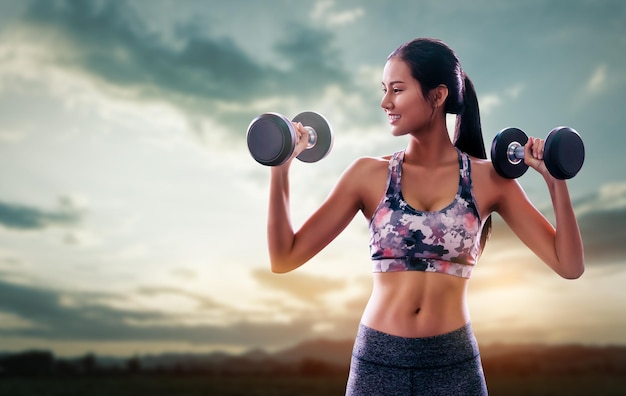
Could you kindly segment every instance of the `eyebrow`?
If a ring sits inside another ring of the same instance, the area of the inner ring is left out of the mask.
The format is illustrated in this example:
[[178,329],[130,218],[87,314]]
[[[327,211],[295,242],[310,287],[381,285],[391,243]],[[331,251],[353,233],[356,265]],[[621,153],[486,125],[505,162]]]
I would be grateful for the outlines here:
[[[391,86],[395,84],[402,84],[406,82],[398,80],[397,81],[393,81],[388,84],[390,86]],[[385,83],[383,82],[380,83],[383,85],[385,85]]]

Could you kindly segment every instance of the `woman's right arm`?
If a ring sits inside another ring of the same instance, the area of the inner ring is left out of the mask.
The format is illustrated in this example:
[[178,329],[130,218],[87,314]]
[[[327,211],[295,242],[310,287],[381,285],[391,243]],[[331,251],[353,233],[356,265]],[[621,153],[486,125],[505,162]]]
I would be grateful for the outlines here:
[[267,231],[268,235],[268,242],[271,266],[273,272],[287,272],[291,270],[288,266],[289,253],[293,246],[295,237],[290,217],[289,180],[289,169],[290,162],[287,164],[271,168],[270,185],[269,208]]
[[[268,244],[272,272],[283,273],[288,272],[302,265],[318,253],[343,231],[361,208],[362,202],[359,189],[361,168],[358,161],[348,168],[318,210],[295,232],[290,218],[289,171],[292,159],[298,154],[294,154],[288,162],[282,165],[271,168],[268,224]],[[299,147],[295,152],[300,152],[303,147]]]

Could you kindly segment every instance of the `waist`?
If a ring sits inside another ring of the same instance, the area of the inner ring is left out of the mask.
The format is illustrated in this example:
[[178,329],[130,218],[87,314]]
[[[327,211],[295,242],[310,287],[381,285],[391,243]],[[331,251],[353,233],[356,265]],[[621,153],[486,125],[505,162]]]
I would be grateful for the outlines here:
[[467,322],[462,327],[446,333],[430,337],[413,338],[396,336],[373,329],[361,323],[358,331],[353,350],[353,355],[358,358],[379,364],[391,365],[395,367],[419,369],[432,368],[439,368],[476,358],[479,354],[478,344],[472,330],[471,323]]
[[377,330],[403,337],[426,337],[445,333],[460,327],[469,321],[469,311],[466,302],[467,279],[436,273],[413,272],[405,272],[375,273],[373,277],[373,286],[372,293],[363,313],[362,323]]

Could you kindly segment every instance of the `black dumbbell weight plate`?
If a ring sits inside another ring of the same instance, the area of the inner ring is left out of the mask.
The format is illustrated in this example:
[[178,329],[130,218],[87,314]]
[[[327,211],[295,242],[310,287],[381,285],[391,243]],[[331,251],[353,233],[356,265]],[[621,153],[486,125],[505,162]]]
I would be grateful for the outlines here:
[[506,128],[499,132],[495,137],[492,143],[491,150],[491,160],[495,169],[499,175],[506,178],[513,179],[521,176],[528,170],[528,165],[525,164],[523,159],[515,161],[512,161],[509,157],[509,150],[512,143],[517,142],[519,145],[524,146],[528,139],[527,135],[524,132],[517,128]]
[[265,113],[260,115],[253,120],[248,128],[247,135],[247,142],[250,153],[255,160],[263,165],[272,166],[280,165],[289,159],[292,154],[295,147],[295,131],[290,121],[282,115],[275,113]]
[[585,155],[583,142],[580,136],[574,129],[567,127],[556,127],[548,135],[545,141],[544,154],[544,162],[551,175],[558,179],[568,179],[574,177],[582,167]]
[[315,130],[317,137],[316,142],[314,146],[305,150],[296,157],[300,160],[309,163],[318,161],[326,157],[331,150],[332,149],[333,141],[332,131],[329,122],[321,115],[314,112],[303,112],[295,116],[292,122],[299,122],[304,126],[309,126]]

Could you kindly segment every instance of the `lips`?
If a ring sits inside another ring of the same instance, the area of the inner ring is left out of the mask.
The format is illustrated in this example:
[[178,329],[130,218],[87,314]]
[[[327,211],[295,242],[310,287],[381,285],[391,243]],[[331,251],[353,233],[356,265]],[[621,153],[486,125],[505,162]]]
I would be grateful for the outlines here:
[[396,122],[400,119],[400,115],[394,114],[388,114],[388,118],[390,123],[392,123],[392,124]]

